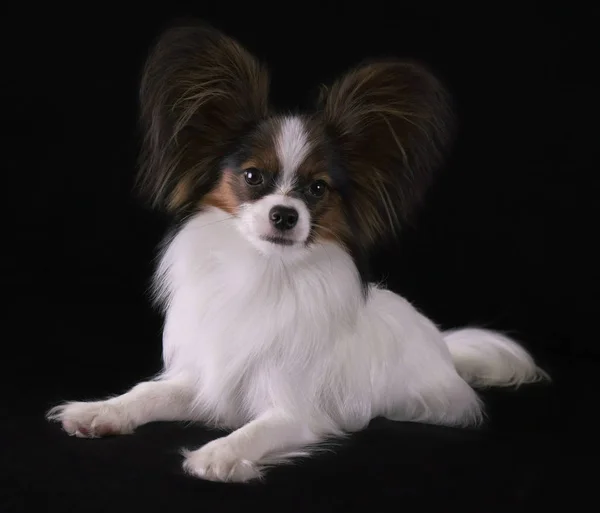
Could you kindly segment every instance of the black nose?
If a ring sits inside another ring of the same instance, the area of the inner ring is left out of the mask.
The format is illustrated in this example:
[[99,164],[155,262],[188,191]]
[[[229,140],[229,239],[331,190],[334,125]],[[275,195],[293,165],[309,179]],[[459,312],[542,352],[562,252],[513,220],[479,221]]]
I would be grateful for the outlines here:
[[275,206],[270,211],[269,216],[272,226],[279,230],[283,231],[292,229],[297,224],[298,218],[298,212],[293,208],[282,206]]

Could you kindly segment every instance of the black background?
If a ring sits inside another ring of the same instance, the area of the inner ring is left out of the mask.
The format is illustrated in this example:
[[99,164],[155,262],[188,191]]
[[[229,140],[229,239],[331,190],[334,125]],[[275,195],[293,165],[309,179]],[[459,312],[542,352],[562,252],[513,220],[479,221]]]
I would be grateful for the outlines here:
[[[573,502],[584,489],[566,460],[575,453],[589,456],[594,440],[583,419],[596,400],[593,383],[600,356],[596,325],[597,299],[598,149],[597,17],[587,9],[446,10],[396,5],[384,8],[373,2],[333,8],[294,3],[238,7],[224,2],[218,7],[185,8],[169,2],[141,8],[82,5],[76,10],[11,9],[2,32],[2,238],[3,340],[4,480],[9,494],[4,511],[39,511],[43,500],[55,511],[209,511],[273,506],[275,511],[347,511],[354,508],[380,511],[436,504],[448,511],[522,511],[554,502],[559,493]],[[92,441],[70,439],[43,421],[43,411],[58,400],[91,398],[121,391],[160,369],[160,317],[149,305],[147,291],[156,248],[167,226],[164,217],[147,209],[135,198],[133,183],[138,145],[137,93],[140,71],[150,44],[171,17],[196,15],[227,31],[269,64],[273,75],[273,100],[283,108],[308,107],[315,88],[364,58],[393,55],[422,59],[438,72],[455,95],[461,122],[458,141],[446,168],[431,191],[425,208],[397,246],[374,256],[376,272],[444,328],[474,323],[507,331],[522,341],[554,376],[552,385],[485,393],[491,415],[485,429],[475,432],[377,422],[338,453],[274,473],[272,485],[243,487],[205,483],[181,476],[177,451],[181,445],[196,446],[217,435],[197,426],[148,425],[133,437]]]

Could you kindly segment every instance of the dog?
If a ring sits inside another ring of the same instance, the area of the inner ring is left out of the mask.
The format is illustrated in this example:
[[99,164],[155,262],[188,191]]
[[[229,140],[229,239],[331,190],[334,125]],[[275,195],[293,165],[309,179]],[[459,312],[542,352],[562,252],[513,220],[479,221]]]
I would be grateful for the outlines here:
[[153,286],[153,298],[165,314],[162,372],[121,395],[93,402],[66,402],[51,409],[47,418],[59,422],[68,434],[85,438],[132,433],[136,427],[154,421],[195,421],[229,430],[229,434],[183,454],[186,472],[213,481],[243,482],[263,477],[266,467],[308,454],[324,442],[365,428],[374,417],[451,426],[477,426],[484,417],[484,408],[476,388],[498,386],[517,386],[549,377],[519,343],[497,332],[475,328],[442,331],[402,297],[369,278],[368,257],[377,245],[396,237],[422,200],[454,141],[455,115],[449,92],[435,74],[422,63],[391,58],[361,62],[328,87],[323,87],[312,113],[278,113],[270,107],[268,68],[233,38],[207,23],[180,23],[165,30],[150,52],[140,85],[141,121],[144,132],[138,188],[154,205],[171,215],[175,222],[161,249]]

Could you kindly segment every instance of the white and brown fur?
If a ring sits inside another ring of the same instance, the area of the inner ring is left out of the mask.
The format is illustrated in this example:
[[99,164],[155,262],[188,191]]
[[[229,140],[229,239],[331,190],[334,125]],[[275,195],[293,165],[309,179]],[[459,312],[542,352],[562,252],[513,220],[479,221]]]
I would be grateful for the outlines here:
[[141,87],[142,120],[145,133],[140,187],[155,205],[174,215],[176,229],[165,241],[155,279],[156,299],[165,312],[163,373],[123,394],[103,401],[63,403],[49,413],[69,433],[83,438],[131,432],[141,424],[159,420],[197,421],[234,430],[231,434],[185,454],[184,466],[190,473],[210,480],[243,481],[259,477],[265,465],[305,451],[326,439],[364,428],[374,417],[464,426],[479,423],[484,409],[473,387],[519,385],[545,376],[522,346],[498,333],[474,328],[443,333],[403,298],[368,280],[368,253],[386,237],[394,237],[422,199],[452,140],[453,116],[448,94],[434,74],[419,64],[391,59],[367,62],[350,71],[323,91],[313,112],[298,114],[273,112],[269,104],[269,77],[266,68],[234,40],[204,23],[179,24],[164,33],[148,59]]

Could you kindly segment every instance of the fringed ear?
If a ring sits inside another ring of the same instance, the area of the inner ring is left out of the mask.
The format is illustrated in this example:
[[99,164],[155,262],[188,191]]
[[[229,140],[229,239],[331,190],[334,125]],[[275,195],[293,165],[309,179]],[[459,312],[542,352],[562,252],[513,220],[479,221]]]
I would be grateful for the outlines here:
[[447,91],[431,72],[417,63],[389,60],[364,64],[351,71],[327,89],[322,89],[319,112],[336,149],[340,167],[349,182],[348,190],[351,195],[347,207],[353,215],[362,244],[369,245],[385,237],[394,235],[422,198],[435,169],[440,166],[451,141],[454,123],[451,105]]
[[234,40],[208,25],[196,22],[177,25],[165,31],[153,49],[146,63],[141,84],[141,119],[144,136],[138,185],[153,204],[169,211],[177,211],[198,200],[210,190],[218,179],[220,162],[231,148],[232,143],[268,113],[269,76],[267,70],[249,53]]

